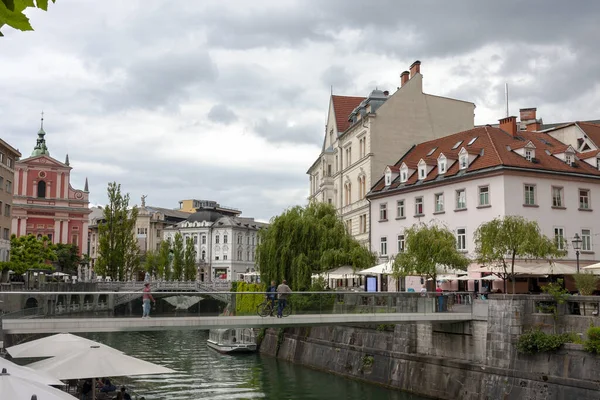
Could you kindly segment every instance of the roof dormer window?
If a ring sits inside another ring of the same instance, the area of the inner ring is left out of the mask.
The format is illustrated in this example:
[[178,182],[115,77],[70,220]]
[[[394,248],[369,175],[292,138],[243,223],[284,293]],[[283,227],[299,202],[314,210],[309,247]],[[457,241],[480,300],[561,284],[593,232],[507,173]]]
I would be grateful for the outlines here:
[[419,167],[419,179],[421,180],[425,178],[426,176],[426,167]]
[[525,149],[525,157],[527,161],[532,161],[532,160],[535,156],[534,150],[532,149]]
[[565,162],[570,165],[573,161],[573,157],[571,153],[565,153]]
[[385,177],[385,186],[389,186],[391,183],[391,172],[387,171],[389,172],[386,172]]
[[460,156],[460,169],[466,169],[468,166],[468,155],[465,154]]
[[407,181],[408,175],[407,171],[406,170],[402,170],[400,175],[401,181],[401,183],[405,183]]
[[439,172],[440,174],[444,174],[446,171],[446,161],[445,159],[443,160],[439,160],[438,165]]
[[596,166],[599,171],[600,169],[600,157],[596,158]]

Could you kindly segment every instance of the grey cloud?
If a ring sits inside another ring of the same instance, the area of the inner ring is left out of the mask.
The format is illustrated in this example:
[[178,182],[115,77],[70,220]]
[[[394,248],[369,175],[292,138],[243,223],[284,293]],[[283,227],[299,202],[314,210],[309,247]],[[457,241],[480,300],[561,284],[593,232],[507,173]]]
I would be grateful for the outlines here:
[[329,88],[332,87],[335,93],[342,92],[352,87],[352,76],[345,67],[338,65],[332,65],[323,72],[321,76],[321,81],[325,87]]
[[321,138],[323,131],[316,126],[307,124],[291,125],[284,120],[276,119],[270,119],[262,118],[254,125],[254,132],[271,142],[290,143],[302,143],[313,144]]
[[237,121],[238,117],[230,108],[223,104],[217,104],[211,108],[207,115],[208,119],[212,121],[217,123],[221,123],[227,125]]

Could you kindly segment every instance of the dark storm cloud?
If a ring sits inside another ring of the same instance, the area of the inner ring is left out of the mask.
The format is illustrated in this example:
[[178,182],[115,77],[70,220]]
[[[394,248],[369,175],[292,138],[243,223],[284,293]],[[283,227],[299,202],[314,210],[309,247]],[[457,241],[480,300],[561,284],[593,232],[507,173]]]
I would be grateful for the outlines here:
[[207,115],[208,119],[212,121],[217,123],[228,124],[232,123],[238,120],[237,115],[227,106],[223,104],[217,104],[211,108]]
[[263,118],[254,125],[254,132],[258,135],[264,138],[270,142],[287,143],[302,143],[313,144],[320,139],[323,133],[323,129],[319,129],[318,125],[301,124],[297,125],[288,124],[285,120],[275,119],[269,119]]

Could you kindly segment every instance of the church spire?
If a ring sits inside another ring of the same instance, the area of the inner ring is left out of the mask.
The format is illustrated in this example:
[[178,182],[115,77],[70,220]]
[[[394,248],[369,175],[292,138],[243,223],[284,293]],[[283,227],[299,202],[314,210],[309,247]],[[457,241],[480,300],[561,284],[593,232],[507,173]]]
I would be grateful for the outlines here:
[[45,141],[45,134],[46,134],[43,127],[44,115],[43,111],[42,110],[41,117],[41,124],[40,128],[38,132],[38,136],[36,144],[32,153],[31,156],[47,155],[49,156],[50,154]]
[[70,166],[69,157],[69,156],[67,152],[65,160],[65,165]]
[[86,176],[84,188],[84,192],[89,192],[88,179]]

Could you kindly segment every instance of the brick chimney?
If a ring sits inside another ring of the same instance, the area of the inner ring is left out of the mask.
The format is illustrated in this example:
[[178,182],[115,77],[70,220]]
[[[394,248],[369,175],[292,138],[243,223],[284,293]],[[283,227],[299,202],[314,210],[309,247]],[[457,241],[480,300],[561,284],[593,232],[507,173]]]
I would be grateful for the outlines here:
[[420,68],[421,62],[418,60],[414,62],[413,63],[410,67],[410,78],[414,77],[416,73],[420,73]]
[[536,120],[535,121],[527,124],[526,126],[526,130],[529,131],[540,131],[541,127],[540,121]]
[[409,79],[409,71],[405,71],[400,74],[401,80],[401,87],[405,85],[408,81]]
[[520,112],[520,121],[524,121],[535,120],[536,116],[537,108],[523,108],[519,110]]
[[517,132],[517,126],[516,122],[517,120],[516,116],[508,116],[510,117],[503,118],[499,120],[499,124],[500,122],[499,128],[510,134],[512,137],[516,136]]

